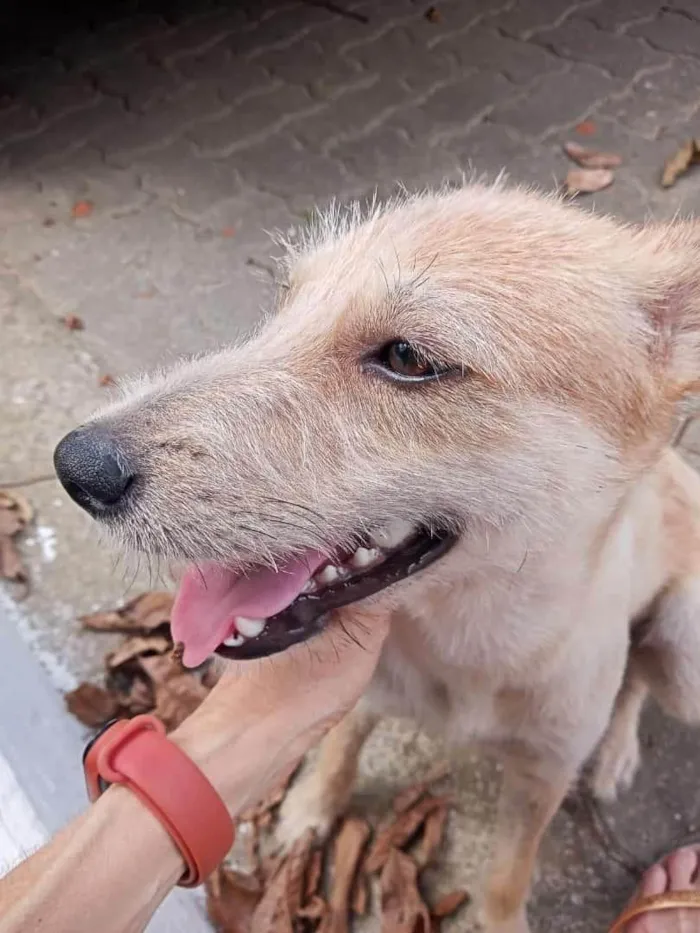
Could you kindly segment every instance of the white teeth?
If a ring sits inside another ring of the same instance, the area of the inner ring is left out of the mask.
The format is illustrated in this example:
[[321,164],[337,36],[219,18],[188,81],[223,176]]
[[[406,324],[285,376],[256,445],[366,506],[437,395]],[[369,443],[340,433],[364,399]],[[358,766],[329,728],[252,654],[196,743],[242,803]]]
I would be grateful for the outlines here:
[[313,579],[309,579],[300,592],[303,594],[311,593],[316,590],[316,585]]
[[397,547],[413,534],[415,530],[414,526],[409,522],[398,519],[390,523],[387,527],[374,532],[370,536],[373,543],[378,547],[386,549],[392,549]]
[[254,638],[261,634],[265,627],[266,619],[253,619],[242,617],[236,617],[235,621],[236,627],[241,636],[245,638]]
[[231,636],[223,641],[223,645],[229,647],[238,647],[244,643],[245,639],[242,635],[238,634],[239,635]]
[[321,583],[326,585],[332,583],[338,579],[339,575],[338,568],[333,565],[329,564],[318,574],[316,575],[316,579]]
[[367,567],[378,559],[380,553],[375,549],[369,549],[361,547],[354,552],[350,561],[351,565],[356,568],[360,568]]

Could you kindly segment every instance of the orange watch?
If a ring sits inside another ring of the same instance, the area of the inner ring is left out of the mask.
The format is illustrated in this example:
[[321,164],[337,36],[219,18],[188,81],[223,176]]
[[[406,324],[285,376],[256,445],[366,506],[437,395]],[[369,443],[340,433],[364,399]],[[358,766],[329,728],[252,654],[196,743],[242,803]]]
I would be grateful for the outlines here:
[[202,772],[183,750],[167,738],[162,722],[152,715],[139,715],[129,720],[112,720],[88,743],[83,754],[83,766],[89,799],[93,802],[113,783],[127,786],[159,820],[170,835],[184,859],[186,870],[179,884],[186,887],[194,887],[202,883],[221,863],[232,846],[235,835],[233,822],[220,796]]

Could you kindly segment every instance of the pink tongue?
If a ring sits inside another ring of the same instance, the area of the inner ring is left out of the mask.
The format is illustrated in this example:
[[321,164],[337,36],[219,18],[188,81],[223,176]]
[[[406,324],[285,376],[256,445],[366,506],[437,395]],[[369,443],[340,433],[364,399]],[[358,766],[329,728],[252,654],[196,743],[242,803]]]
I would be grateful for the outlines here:
[[235,630],[235,616],[259,619],[265,619],[280,612],[292,603],[325,558],[319,552],[309,551],[301,558],[286,562],[276,571],[262,567],[242,575],[214,562],[188,568],[182,578],[172,611],[171,628],[174,641],[184,643],[183,663],[189,667],[197,667]]

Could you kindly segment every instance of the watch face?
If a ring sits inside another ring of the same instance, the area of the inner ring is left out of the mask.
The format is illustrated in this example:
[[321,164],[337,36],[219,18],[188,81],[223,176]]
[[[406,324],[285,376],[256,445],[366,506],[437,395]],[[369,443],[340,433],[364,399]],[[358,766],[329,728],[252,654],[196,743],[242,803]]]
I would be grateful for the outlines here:
[[[117,722],[122,721],[118,718],[114,718],[103,725],[93,737],[87,743],[83,752],[82,759],[84,769],[89,755],[99,738]],[[110,785],[101,775],[97,775],[97,780],[99,787],[100,794],[104,793]]]

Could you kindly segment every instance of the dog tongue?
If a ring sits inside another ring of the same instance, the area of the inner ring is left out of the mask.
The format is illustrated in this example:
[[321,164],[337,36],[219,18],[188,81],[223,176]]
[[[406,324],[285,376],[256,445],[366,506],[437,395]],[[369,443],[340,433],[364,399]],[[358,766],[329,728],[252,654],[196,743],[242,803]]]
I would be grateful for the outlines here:
[[298,596],[308,581],[326,558],[316,551],[309,551],[301,558],[287,561],[276,570],[261,567],[244,575],[213,562],[188,568],[182,578],[172,611],[171,628],[174,643],[184,643],[183,663],[190,668],[198,666],[227,638],[235,631],[235,616],[264,620],[287,608]]

